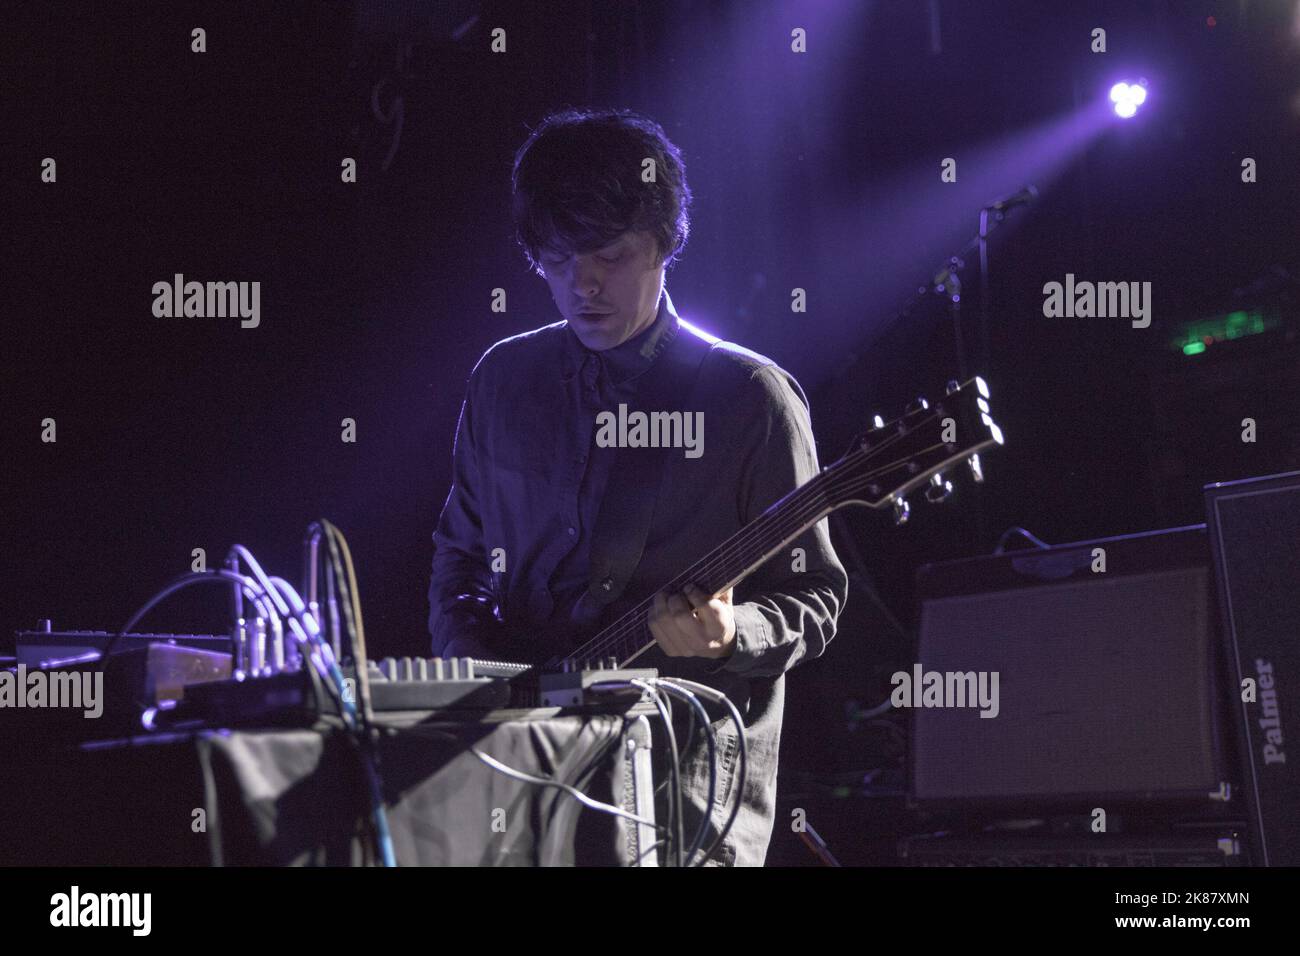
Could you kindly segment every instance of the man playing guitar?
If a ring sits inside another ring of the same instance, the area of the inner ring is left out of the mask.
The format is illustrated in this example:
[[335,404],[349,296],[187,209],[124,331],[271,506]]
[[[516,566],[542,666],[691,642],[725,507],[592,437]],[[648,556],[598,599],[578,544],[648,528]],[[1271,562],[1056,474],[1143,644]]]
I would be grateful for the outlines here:
[[[678,318],[664,285],[665,273],[688,239],[690,194],[679,152],[656,123],[626,111],[565,112],[548,117],[518,150],[513,171],[515,229],[531,266],[547,283],[562,321],[497,342],[481,357],[470,377],[453,448],[453,484],[435,530],[429,621],[435,655],[514,660],[530,635],[571,632],[576,638],[610,616],[609,592],[648,600],[644,624],[653,639],[630,664],[696,680],[721,690],[737,705],[746,726],[748,771],[742,794],[733,794],[737,740],[725,715],[716,718],[718,773],[711,819],[716,831],[739,798],[736,824],[710,864],[762,865],[773,827],[786,671],[819,655],[832,638],[847,597],[847,577],[832,547],[825,518],[808,527],[768,556],[761,541],[745,557],[754,567],[737,583],[716,564],[701,568],[704,577],[665,591],[662,586],[820,473],[806,398],[795,379],[765,356],[704,335]],[[598,415],[648,404],[647,412],[693,414],[703,424],[698,455],[631,442],[616,448],[598,440]],[[680,741],[683,790],[696,824],[707,802],[710,768],[702,731]],[[615,516],[613,541],[600,541],[602,506]],[[598,555],[623,575],[595,572]],[[617,552],[628,540],[641,543],[630,555]]]

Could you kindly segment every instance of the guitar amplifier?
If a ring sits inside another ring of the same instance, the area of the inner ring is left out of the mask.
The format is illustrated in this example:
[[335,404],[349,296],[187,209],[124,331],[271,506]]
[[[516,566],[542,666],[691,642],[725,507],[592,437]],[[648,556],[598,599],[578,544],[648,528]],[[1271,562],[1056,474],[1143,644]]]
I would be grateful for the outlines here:
[[1264,865],[1300,866],[1300,753],[1286,753],[1294,748],[1300,674],[1300,471],[1270,477],[1210,485],[1204,490],[1222,620],[1235,696],[1233,716],[1243,757],[1243,775],[1256,858]]
[[1087,809],[1118,801],[1173,800],[1190,807],[1223,809],[1230,792],[1217,716],[1223,709],[1216,680],[1216,638],[1207,536],[1203,525],[927,565],[918,572],[919,642],[911,683],[927,682],[936,693],[911,691],[910,799],[935,806]]

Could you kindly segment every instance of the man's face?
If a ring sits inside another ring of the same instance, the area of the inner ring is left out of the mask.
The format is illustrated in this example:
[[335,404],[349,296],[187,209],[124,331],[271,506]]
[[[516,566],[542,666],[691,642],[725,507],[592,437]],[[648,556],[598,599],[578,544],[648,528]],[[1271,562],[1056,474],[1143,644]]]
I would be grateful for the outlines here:
[[626,231],[607,246],[590,253],[576,254],[571,250],[549,248],[543,251],[540,258],[546,280],[558,309],[583,344],[594,352],[610,349],[633,337],[653,323],[663,282],[664,264],[658,255],[652,235],[646,231]]

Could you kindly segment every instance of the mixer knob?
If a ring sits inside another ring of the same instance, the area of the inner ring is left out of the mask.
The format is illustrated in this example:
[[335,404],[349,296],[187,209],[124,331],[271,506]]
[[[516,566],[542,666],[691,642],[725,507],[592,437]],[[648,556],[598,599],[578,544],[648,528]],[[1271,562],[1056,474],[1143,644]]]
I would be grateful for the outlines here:
[[391,657],[386,657],[381,662],[380,669],[386,679],[393,681],[397,680],[397,664],[395,659]]

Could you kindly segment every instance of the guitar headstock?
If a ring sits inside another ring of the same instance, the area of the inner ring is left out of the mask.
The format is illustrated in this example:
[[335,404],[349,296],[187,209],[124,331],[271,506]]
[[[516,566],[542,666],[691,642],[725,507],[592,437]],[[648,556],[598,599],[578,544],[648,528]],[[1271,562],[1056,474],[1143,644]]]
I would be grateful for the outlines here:
[[1002,432],[991,416],[989,387],[981,377],[975,377],[962,384],[950,382],[944,396],[931,403],[922,398],[912,402],[902,416],[885,423],[878,415],[872,427],[858,435],[848,453],[824,471],[827,492],[835,506],[855,502],[872,508],[893,507],[896,522],[906,522],[909,511],[905,494],[925,484],[927,500],[937,503],[946,501],[952,492],[952,483],[943,475],[948,469],[966,462],[976,483],[983,480],[980,452],[1004,442]]

